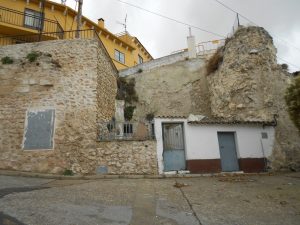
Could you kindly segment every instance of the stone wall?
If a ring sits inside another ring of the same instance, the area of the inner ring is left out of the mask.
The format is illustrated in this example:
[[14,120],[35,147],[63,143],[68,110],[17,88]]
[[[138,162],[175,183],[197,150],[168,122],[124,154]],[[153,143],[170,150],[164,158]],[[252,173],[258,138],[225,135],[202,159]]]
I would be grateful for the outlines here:
[[207,115],[210,114],[210,106],[204,66],[205,61],[201,57],[196,59],[192,59],[180,61],[170,65],[165,65],[161,67],[126,76],[126,79],[130,79],[134,78],[136,83],[135,86],[139,101],[135,104],[136,108],[133,120],[144,120],[147,113],[153,113],[156,115],[181,116],[187,116],[191,113],[196,114],[203,114]]
[[182,51],[184,52],[181,52],[173,54],[166,56],[140,64],[137,65],[133,67],[126,69],[120,71],[119,74],[120,77],[125,77],[139,72],[140,71],[147,71],[164,66],[176,63],[177,62],[182,61],[188,58],[189,56],[188,52],[186,51]]
[[[72,163],[67,156],[80,149],[88,149],[90,144],[97,138],[96,118],[98,113],[97,108],[97,79],[103,75],[97,69],[99,64],[106,62],[98,59],[98,43],[94,40],[71,40],[69,41],[56,41],[0,47],[0,58],[7,56],[14,60],[13,64],[0,66],[0,168],[17,170],[56,173],[70,167]],[[49,108],[54,108],[56,116],[55,121],[54,150],[22,151],[22,144],[26,112],[30,108]],[[98,115],[102,118],[110,118],[114,111],[104,108]],[[38,57],[35,62],[30,62],[25,58],[28,54],[37,51]],[[103,85],[110,85],[111,92],[106,95],[115,93],[115,87],[108,83]],[[108,66],[105,70],[111,70]]]
[[211,106],[211,111],[213,116],[240,120],[273,120],[274,114],[278,115],[278,124],[276,128],[276,137],[273,155],[270,159],[270,166],[275,169],[288,169],[300,170],[300,138],[296,128],[289,118],[284,98],[285,91],[291,80],[290,75],[279,66],[276,61],[276,50],[273,44],[272,38],[263,28],[255,27],[247,27],[238,30],[225,46],[223,54],[223,61],[216,72],[207,76],[209,87]]
[[106,142],[101,142],[97,143],[96,148],[92,148],[87,151],[78,151],[76,155],[72,154],[72,161],[74,161],[71,168],[74,171],[78,171],[82,173],[89,173],[98,171],[98,173],[102,173],[100,168],[105,168],[109,174],[157,174],[157,166],[156,145],[156,141],[110,141]]

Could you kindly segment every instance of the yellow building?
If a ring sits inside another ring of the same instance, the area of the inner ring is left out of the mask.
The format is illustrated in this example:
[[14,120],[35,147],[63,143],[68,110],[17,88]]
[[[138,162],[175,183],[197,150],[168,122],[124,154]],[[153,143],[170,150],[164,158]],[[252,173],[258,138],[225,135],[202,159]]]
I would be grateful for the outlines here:
[[[77,19],[76,21],[77,12],[69,7],[65,5],[46,0],[46,1],[34,0],[0,0],[0,45],[14,44],[46,40],[75,38],[77,26]],[[98,36],[106,48],[114,63],[118,70],[124,69],[154,59],[137,38],[132,36],[127,32],[118,34],[114,34],[105,28],[104,21],[102,18],[96,23],[83,16],[80,34],[80,38],[88,38],[94,35]]]

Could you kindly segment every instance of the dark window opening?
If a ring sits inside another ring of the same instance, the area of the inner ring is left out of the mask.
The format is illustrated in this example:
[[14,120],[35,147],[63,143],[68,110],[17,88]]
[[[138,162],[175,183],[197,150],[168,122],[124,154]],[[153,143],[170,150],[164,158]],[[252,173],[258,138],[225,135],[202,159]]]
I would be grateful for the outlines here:
[[133,124],[128,123],[123,125],[123,129],[124,135],[128,135],[133,134]]

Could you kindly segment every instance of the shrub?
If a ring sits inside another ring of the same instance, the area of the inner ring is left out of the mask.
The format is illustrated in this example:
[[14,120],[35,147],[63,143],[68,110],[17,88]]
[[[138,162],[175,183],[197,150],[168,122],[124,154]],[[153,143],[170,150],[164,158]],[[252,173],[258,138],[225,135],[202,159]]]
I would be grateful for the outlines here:
[[37,52],[33,52],[29,53],[26,57],[27,58],[29,62],[33,62],[37,60],[37,58],[41,55]]
[[5,58],[4,56],[1,60],[2,64],[12,64],[14,62],[13,59],[7,56]]
[[130,121],[132,119],[134,111],[136,107],[134,106],[126,106],[124,109],[124,117],[126,121]]
[[285,98],[288,108],[288,112],[291,119],[292,120],[299,131],[300,132],[300,90],[300,77],[296,77],[298,78],[295,78],[295,82],[288,87],[286,91]]
[[215,52],[213,56],[211,56],[206,65],[207,75],[209,75],[217,70],[222,62],[223,62],[223,47],[219,48],[218,48],[216,52]]
[[65,171],[63,173],[64,176],[73,176],[74,175],[73,171],[69,169],[65,169]]
[[148,113],[146,116],[146,120],[150,122],[154,119],[154,113]]
[[288,65],[286,64],[281,64],[281,67],[282,69],[287,71],[288,69]]
[[299,76],[300,75],[300,71],[296,71],[295,73],[294,71],[292,75],[295,77]]

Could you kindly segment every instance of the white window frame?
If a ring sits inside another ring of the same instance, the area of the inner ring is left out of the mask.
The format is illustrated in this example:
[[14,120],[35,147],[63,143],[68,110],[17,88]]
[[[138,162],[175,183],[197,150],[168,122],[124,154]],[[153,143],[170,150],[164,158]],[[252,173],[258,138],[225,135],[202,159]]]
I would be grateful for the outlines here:
[[138,55],[138,64],[142,64],[144,60],[142,56],[140,55]]
[[30,28],[40,30],[42,30],[43,26],[43,14],[41,12],[26,8],[25,7],[24,16],[24,26]]
[[115,59],[119,62],[123,64],[125,64],[125,54],[120,51],[116,49],[115,50]]

